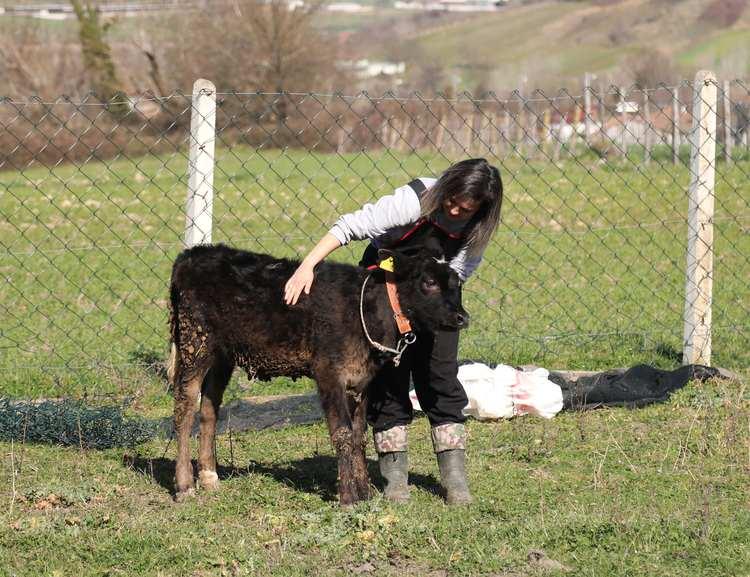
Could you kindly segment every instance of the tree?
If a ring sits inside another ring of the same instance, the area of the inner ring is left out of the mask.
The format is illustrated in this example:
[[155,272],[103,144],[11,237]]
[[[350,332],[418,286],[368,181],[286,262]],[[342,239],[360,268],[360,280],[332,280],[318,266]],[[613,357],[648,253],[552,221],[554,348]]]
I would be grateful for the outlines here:
[[642,88],[654,88],[662,84],[668,84],[675,81],[677,77],[675,66],[671,58],[665,53],[657,48],[643,47],[628,57],[624,62],[623,67],[634,83]]
[[[320,36],[313,26],[313,19],[323,4],[321,0],[316,0],[300,6],[290,3],[286,0],[270,0],[264,3],[251,2],[251,8],[246,17],[256,57],[252,65],[256,75],[256,83],[259,88],[280,94],[286,91],[311,87],[321,70],[328,68],[331,56]],[[279,127],[283,124],[287,116],[287,102],[283,96],[276,96],[273,108]]]
[[265,3],[252,2],[252,7],[246,17],[257,57],[254,67],[256,71],[258,84],[268,89],[281,92],[289,88],[289,80],[298,80],[310,75],[314,76],[314,71],[321,62],[321,57],[315,53],[321,46],[319,33],[313,28],[312,19],[323,4],[319,1],[296,7],[285,0],[271,0]]
[[[159,21],[159,29],[153,32],[154,53],[161,59],[165,80],[185,89],[198,77],[210,78],[216,85],[219,92],[250,92],[279,93],[293,91],[332,91],[341,87],[346,76],[337,66],[339,43],[318,30],[314,21],[322,5],[319,0],[301,6],[285,0],[232,0],[214,5],[210,11],[197,11],[170,16],[169,26]],[[286,119],[287,98],[270,96],[274,103],[262,110],[274,112],[279,125]],[[184,30],[190,32],[190,42],[184,42]],[[232,105],[232,98],[228,98],[225,107]],[[163,29],[175,31],[164,35]]]
[[102,101],[111,105],[110,110],[116,113],[124,113],[127,109],[124,93],[117,75],[110,47],[105,38],[106,32],[112,23],[104,23],[100,21],[98,8],[87,1],[84,5],[80,0],[70,0],[79,24],[79,35],[84,65],[91,87],[95,95]]

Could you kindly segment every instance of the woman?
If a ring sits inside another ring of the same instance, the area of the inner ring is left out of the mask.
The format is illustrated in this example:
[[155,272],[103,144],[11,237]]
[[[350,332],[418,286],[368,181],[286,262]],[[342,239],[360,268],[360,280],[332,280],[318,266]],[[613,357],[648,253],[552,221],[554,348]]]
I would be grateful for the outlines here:
[[[499,223],[503,189],[499,171],[483,158],[460,161],[448,168],[438,179],[419,178],[355,212],[342,216],[305,258],[285,286],[285,302],[294,306],[303,290],[308,295],[314,279],[314,267],[336,249],[352,240],[371,240],[359,264],[366,267],[375,263],[378,248],[406,248],[423,244],[429,237],[439,241],[447,259],[462,281],[466,281],[480,263],[483,253]],[[462,411],[467,403],[467,397],[457,378],[458,330],[441,330],[432,335],[419,335],[415,343],[407,348],[398,367],[387,364],[368,388],[368,422],[373,428],[381,473],[386,480],[385,497],[395,501],[405,501],[409,499],[407,443],[407,425],[412,421],[413,413],[408,393],[411,376],[421,406],[432,426],[432,438],[447,502],[451,504],[470,503],[472,499],[467,484],[465,470],[465,452],[466,436]]]

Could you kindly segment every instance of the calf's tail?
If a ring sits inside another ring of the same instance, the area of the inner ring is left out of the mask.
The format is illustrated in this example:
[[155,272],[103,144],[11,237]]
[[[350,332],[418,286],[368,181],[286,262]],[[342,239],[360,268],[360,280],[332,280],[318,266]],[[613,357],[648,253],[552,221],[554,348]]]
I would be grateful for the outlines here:
[[179,341],[179,321],[178,323],[179,292],[174,284],[171,284],[170,289],[169,317],[170,329],[170,344],[171,342],[170,354],[167,363],[167,373],[168,381],[173,388],[175,385],[175,381],[179,363],[179,351],[177,345]]

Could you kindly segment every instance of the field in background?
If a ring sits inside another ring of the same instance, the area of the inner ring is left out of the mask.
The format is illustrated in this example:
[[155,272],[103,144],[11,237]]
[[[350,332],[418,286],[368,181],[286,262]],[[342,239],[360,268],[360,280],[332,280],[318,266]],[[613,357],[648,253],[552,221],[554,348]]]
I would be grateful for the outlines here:
[[[744,77],[750,70],[750,9],[732,26],[722,27],[700,19],[707,4],[704,0],[686,0],[668,3],[645,0],[626,0],[614,3],[551,1],[507,6],[496,13],[482,13],[431,26],[428,21],[372,47],[379,57],[410,59],[409,53],[425,54],[448,69],[460,79],[459,89],[476,92],[479,85],[484,90],[541,88],[546,91],[562,86],[580,86],[585,72],[596,73],[602,83],[632,83],[634,72],[651,69],[661,75],[660,81],[667,83],[666,74],[689,77],[701,68],[709,68],[726,78]],[[399,18],[395,16],[389,29],[399,30]],[[361,26],[368,25],[363,16]]]
[[[605,369],[645,362],[664,367],[678,366],[681,360],[688,170],[654,162],[646,170],[641,163],[588,157],[553,162],[506,160],[501,164],[506,189],[503,222],[476,276],[467,285],[465,304],[474,319],[462,338],[461,358],[560,368]],[[183,244],[186,157],[180,154],[109,161],[0,173],[0,230],[7,250],[0,257],[0,271],[4,278],[0,362],[6,395],[28,397],[113,395],[158,398],[155,406],[168,407],[163,384],[145,365],[163,360],[167,351],[167,287],[172,262]],[[437,155],[382,152],[340,155],[234,147],[217,151],[214,241],[288,257],[303,255],[337,218],[416,176],[438,174],[450,161]],[[746,303],[750,245],[746,224],[750,199],[746,187],[749,164],[720,165],[717,186],[713,364],[738,369],[750,367]],[[311,384],[280,380],[270,387],[258,387],[259,394],[309,388]],[[354,264],[365,245],[359,243],[335,255]]]
[[[407,62],[406,80],[410,88],[430,92],[443,91],[450,87],[474,92],[542,89],[549,92],[563,86],[580,88],[584,72],[597,74],[599,84],[630,85],[646,73],[650,87],[656,82],[670,83],[681,77],[692,77],[699,68],[714,69],[721,79],[746,77],[750,70],[750,8],[744,8],[736,21],[729,25],[716,22],[704,14],[708,0],[681,0],[675,3],[656,0],[625,0],[609,2],[551,0],[531,3],[513,2],[496,12],[450,13],[393,9],[393,2],[376,3],[372,12],[358,14],[321,11],[314,23],[333,42],[344,46],[338,58],[343,61],[361,59]],[[169,45],[182,40],[168,36],[177,11],[117,18],[106,34],[126,82],[140,78],[130,90],[137,91],[148,85],[142,54],[132,54],[134,36],[141,43],[150,38],[162,69],[174,64],[162,53]],[[52,21],[0,15],[0,30],[32,24],[49,33],[48,41],[77,45],[77,21]],[[366,85],[373,93],[395,87],[391,77]],[[287,86],[287,90],[321,89],[321,86]],[[190,88],[170,85],[167,90]],[[352,92],[352,86],[334,88]]]

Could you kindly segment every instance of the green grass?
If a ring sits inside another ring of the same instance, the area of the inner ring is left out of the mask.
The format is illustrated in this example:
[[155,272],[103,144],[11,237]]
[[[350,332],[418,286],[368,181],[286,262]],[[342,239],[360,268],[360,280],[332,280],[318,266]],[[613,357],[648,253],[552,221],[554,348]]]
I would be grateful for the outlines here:
[[387,7],[381,7],[375,6],[373,11],[360,14],[354,13],[346,13],[322,11],[315,16],[315,26],[326,34],[338,34],[344,32],[350,33],[359,31],[366,26],[372,26],[375,24],[385,25],[392,24],[394,20],[399,18],[403,15],[402,11],[397,10]]
[[722,31],[687,48],[678,55],[678,62],[683,65],[698,67],[722,67],[723,62],[736,56],[732,78],[741,78],[750,73],[750,53],[747,48],[750,43],[750,29],[732,29]]
[[[557,163],[499,158],[506,188],[502,224],[476,276],[467,285],[465,303],[474,320],[462,338],[461,357],[518,364],[529,363],[547,367],[597,369],[645,362],[668,367],[676,365],[681,350],[688,170],[658,161],[646,168],[637,160],[604,162],[585,156]],[[4,393],[13,396],[130,395],[142,401],[163,396],[163,384],[136,365],[163,358],[167,349],[167,289],[171,263],[181,248],[186,158],[181,154],[136,158],[0,173],[0,232],[5,250],[0,255],[0,272],[6,280],[0,312],[0,358]],[[268,151],[239,146],[219,149],[215,181],[214,240],[281,256],[302,256],[341,213],[354,209],[417,175],[438,174],[450,161],[436,155],[384,153],[332,155],[293,151]],[[750,163],[741,162],[719,166],[717,191],[713,363],[733,368],[750,367],[747,316],[750,240],[744,228],[750,204],[746,183]],[[355,263],[364,247],[359,243],[338,252],[335,257]],[[269,392],[308,389],[311,383],[276,382]]]
[[[582,51],[580,46],[557,45],[553,56],[536,57],[549,42],[552,32],[538,33],[557,22],[564,15],[577,8],[561,3],[545,3],[502,10],[497,13],[486,13],[449,25],[427,29],[415,38],[408,38],[401,41],[402,46],[416,44],[425,53],[446,67],[466,67],[470,69],[479,65],[497,71],[491,82],[492,88],[506,88],[519,85],[519,79],[526,74],[537,81],[544,77],[550,82],[555,83],[563,76],[563,69],[570,72],[568,48],[580,58],[585,53],[586,61],[601,59],[602,55],[591,50]],[[474,89],[470,71],[461,73],[462,81],[460,88]],[[574,67],[573,73],[577,75],[579,70],[589,70],[584,67]],[[381,47],[381,51],[392,50],[392,47]],[[607,65],[611,59],[605,58]]]
[[[448,509],[437,494],[437,467],[431,451],[428,423],[421,417],[410,427],[412,503],[396,507],[379,497],[346,511],[337,506],[335,462],[324,424],[219,436],[218,449],[223,487],[215,494],[200,493],[188,503],[174,504],[170,495],[176,447],[159,440],[133,450],[115,449],[99,451],[38,445],[0,443],[3,464],[0,470],[0,566],[2,575],[32,576],[43,575],[349,575],[358,570],[380,575],[558,575],[527,563],[527,553],[535,548],[568,567],[572,576],[745,576],[750,570],[750,518],[747,486],[750,400],[744,387],[734,381],[690,386],[674,395],[670,403],[637,410],[616,409],[561,414],[549,421],[526,417],[496,423],[469,421],[468,475],[476,503],[466,509]],[[370,453],[372,482],[380,484],[373,457]]]

